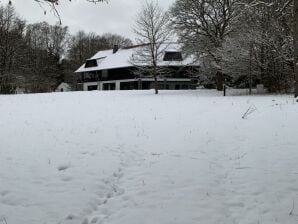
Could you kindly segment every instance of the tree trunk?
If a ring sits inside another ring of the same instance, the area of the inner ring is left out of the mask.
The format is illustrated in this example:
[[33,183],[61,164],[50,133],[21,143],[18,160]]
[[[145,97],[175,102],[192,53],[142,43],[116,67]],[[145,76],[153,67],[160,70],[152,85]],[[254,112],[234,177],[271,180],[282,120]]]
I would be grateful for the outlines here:
[[298,97],[298,0],[294,0],[294,12],[295,16],[294,18],[295,22],[294,32],[294,62],[295,80],[295,97]]
[[157,76],[155,73],[154,80],[155,94],[158,94],[158,83]]
[[223,91],[223,82],[224,80],[223,73],[219,71],[216,73],[216,82],[217,90],[219,91]]
[[253,46],[251,42],[250,46],[249,57],[250,58],[249,61],[249,95],[252,95],[252,81],[253,83],[252,76],[252,54]]

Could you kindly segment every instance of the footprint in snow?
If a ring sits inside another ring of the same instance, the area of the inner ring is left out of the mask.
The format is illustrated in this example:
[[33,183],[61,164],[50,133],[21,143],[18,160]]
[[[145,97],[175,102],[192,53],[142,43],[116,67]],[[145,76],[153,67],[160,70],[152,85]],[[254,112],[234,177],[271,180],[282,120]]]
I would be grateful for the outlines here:
[[123,178],[123,173],[119,172],[115,172],[114,171],[113,176],[120,179],[122,176]]
[[89,222],[88,218],[85,218],[82,222],[82,224],[89,224]]
[[5,196],[9,194],[11,192],[7,190],[2,191],[0,192],[0,196],[4,197]]
[[98,217],[94,217],[91,219],[91,223],[93,224],[97,223],[98,219]]
[[69,176],[65,176],[60,179],[65,182],[69,182],[69,181],[73,180],[73,177]]
[[72,220],[77,219],[77,216],[73,215],[74,214],[69,214],[66,218],[66,220]]
[[57,169],[59,171],[64,171],[70,168],[70,164],[62,164],[58,166]]

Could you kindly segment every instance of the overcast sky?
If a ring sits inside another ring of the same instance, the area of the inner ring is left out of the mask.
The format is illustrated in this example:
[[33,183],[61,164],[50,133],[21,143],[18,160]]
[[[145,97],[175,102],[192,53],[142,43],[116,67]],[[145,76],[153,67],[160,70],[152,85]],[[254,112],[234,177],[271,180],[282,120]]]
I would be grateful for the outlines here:
[[[137,13],[146,0],[109,0],[109,3],[103,3],[95,5],[84,0],[61,0],[61,5],[57,7],[61,16],[62,24],[69,27],[71,33],[74,33],[79,30],[84,30],[88,32],[94,32],[98,34],[102,34],[108,32],[120,34],[130,38],[134,41],[134,35],[131,28]],[[33,0],[12,0],[18,14],[29,23],[42,21],[46,21],[53,24],[59,20],[49,11],[45,4],[44,6],[47,10],[47,14],[45,16],[43,9]],[[168,9],[170,5],[175,1],[173,0],[159,0],[159,5],[164,9]]]

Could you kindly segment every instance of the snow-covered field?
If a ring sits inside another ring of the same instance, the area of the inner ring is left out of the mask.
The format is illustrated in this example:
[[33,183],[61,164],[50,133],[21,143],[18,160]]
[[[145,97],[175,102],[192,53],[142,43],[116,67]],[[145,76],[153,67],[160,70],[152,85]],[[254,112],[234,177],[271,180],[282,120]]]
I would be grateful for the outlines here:
[[[281,224],[298,223],[298,105],[291,96],[237,96],[221,97],[219,93],[211,91],[166,91],[155,97],[152,91],[124,91],[122,92],[89,92],[44,94],[9,96],[0,96],[0,224],[9,224],[139,224]],[[250,107],[257,109],[242,120],[243,115]]]

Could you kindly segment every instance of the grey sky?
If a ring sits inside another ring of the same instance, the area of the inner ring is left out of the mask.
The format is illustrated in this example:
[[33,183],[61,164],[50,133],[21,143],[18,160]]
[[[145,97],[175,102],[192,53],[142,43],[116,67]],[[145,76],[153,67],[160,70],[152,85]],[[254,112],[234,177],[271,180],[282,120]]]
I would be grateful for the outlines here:
[[[61,0],[61,5],[57,7],[60,13],[63,25],[68,26],[71,32],[73,33],[79,30],[84,30],[88,32],[94,32],[98,34],[102,34],[108,32],[120,34],[130,38],[134,40],[134,35],[131,29],[138,11],[146,0],[109,0],[109,3],[94,4],[86,2],[85,0],[72,0],[70,3],[69,0]],[[46,21],[52,24],[59,20],[50,12],[48,7],[44,6],[47,10],[47,14],[45,16],[42,8],[32,0],[12,0],[14,6],[19,15],[30,23],[42,21]],[[175,0],[159,0],[159,4],[163,9],[167,9]]]

